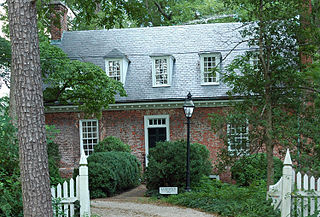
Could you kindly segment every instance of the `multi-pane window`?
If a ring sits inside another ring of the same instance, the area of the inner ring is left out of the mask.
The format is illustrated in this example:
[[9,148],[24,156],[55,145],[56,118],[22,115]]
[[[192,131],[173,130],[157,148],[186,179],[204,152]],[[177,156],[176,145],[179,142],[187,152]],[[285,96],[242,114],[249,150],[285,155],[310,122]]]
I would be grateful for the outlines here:
[[168,63],[167,58],[158,58],[154,60],[155,62],[155,84],[158,85],[164,85],[168,84]]
[[239,153],[241,154],[248,153],[249,149],[249,139],[248,124],[246,123],[242,124],[228,124],[227,127],[227,134],[229,147],[229,151],[232,152]]
[[166,125],[166,118],[155,118],[153,119],[149,119],[149,126],[155,126],[162,125]]
[[118,81],[121,81],[121,69],[120,60],[109,60],[108,63],[108,75],[109,77],[114,79]]
[[173,68],[173,64],[174,58],[171,56],[151,56],[153,62],[152,63],[152,77],[153,87],[166,87],[171,85],[172,76]]
[[201,68],[202,84],[219,84],[219,73],[218,73],[220,69],[220,54],[202,54],[201,57]]
[[84,151],[86,155],[90,155],[94,150],[94,146],[99,142],[98,125],[98,121],[96,120],[81,120],[80,123],[80,141],[82,148]]
[[215,71],[216,61],[216,57],[212,56],[208,57],[204,57],[204,69],[203,74],[204,78],[204,82],[207,83],[217,82],[217,79]]

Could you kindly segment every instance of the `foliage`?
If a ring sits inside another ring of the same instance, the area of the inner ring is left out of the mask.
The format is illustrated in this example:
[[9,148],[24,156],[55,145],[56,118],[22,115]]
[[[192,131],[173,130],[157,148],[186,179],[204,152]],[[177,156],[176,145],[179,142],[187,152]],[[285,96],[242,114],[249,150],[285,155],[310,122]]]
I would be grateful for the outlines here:
[[[185,187],[186,179],[186,152],[187,146],[186,142],[182,141],[177,141],[171,142],[158,142],[156,146],[151,149],[148,157],[149,161],[145,173],[145,177],[146,185],[148,190],[158,190],[159,187],[173,186],[181,188]],[[200,144],[195,143],[190,145],[190,173],[191,187],[197,184],[203,175],[208,175],[211,171],[211,164],[209,158],[209,151],[205,146]]]
[[62,180],[59,170],[59,168],[61,157],[61,156],[59,152],[59,145],[54,142],[54,140],[59,131],[60,130],[56,129],[54,125],[46,125],[46,130],[47,144],[48,160],[49,168],[50,180],[50,184],[55,186],[56,185],[63,182],[63,178]]
[[141,168],[140,163],[137,158],[129,153],[125,152],[95,152],[89,156],[88,159],[90,197],[95,198],[110,196],[115,194],[120,193],[126,190],[137,186],[140,182],[140,176]]
[[69,104],[78,105],[80,110],[81,110],[88,114],[94,114],[99,117],[101,113],[102,108],[107,108],[109,104],[115,101],[114,96],[119,93],[121,97],[126,95],[122,83],[108,77],[106,73],[99,67],[91,63],[81,62],[77,60],[70,60],[64,52],[59,48],[50,44],[49,42],[43,42],[40,44],[41,62],[42,71],[44,79],[44,83],[47,87],[44,91],[44,99],[45,103],[53,103],[58,102],[61,104]]
[[[23,216],[22,209],[22,196],[20,178],[18,142],[16,136],[16,128],[11,124],[8,112],[9,99],[6,97],[0,99],[0,216]],[[53,142],[57,130],[52,126],[46,126],[47,132],[48,151],[50,180],[52,185],[54,185],[62,181],[58,168],[60,157],[58,150],[58,145]]]
[[97,152],[108,152],[113,151],[122,152],[126,152],[131,153],[131,150],[129,145],[122,142],[119,138],[111,136],[105,138],[96,145],[95,144],[94,151]]
[[1,37],[0,38],[0,76],[8,87],[10,78],[9,73],[10,69],[10,65],[11,51],[10,42],[5,39]]
[[[182,0],[178,1],[172,0],[148,0],[144,1],[136,0],[113,0],[109,1],[97,0],[93,1],[77,0],[72,0],[64,2],[72,10],[75,17],[71,22],[73,30],[107,29],[114,28],[132,27],[153,26],[174,25],[187,23],[188,21],[205,19],[214,15],[229,14],[233,14],[238,7],[234,6],[224,7],[223,1],[219,0]],[[42,6],[41,13],[44,20],[49,20],[49,15],[52,8],[48,7],[44,8]],[[221,19],[214,19],[214,22],[221,21]],[[229,21],[233,21],[232,17],[226,20]],[[42,22],[43,23],[51,23],[49,22]]]
[[0,216],[23,216],[22,209],[22,196],[20,180],[19,159],[18,142],[16,136],[16,128],[10,123],[10,119],[8,113],[8,107],[9,99],[5,97],[0,99]]
[[[249,125],[249,131],[250,153],[266,151],[268,161],[268,185],[273,179],[273,146],[291,147],[291,150],[299,150],[294,147],[304,147],[307,142],[303,144],[301,138],[317,138],[318,134],[311,135],[312,129],[312,123],[306,119],[312,117],[315,113],[305,113],[313,106],[308,106],[307,101],[313,101],[314,94],[306,89],[314,90],[305,69],[306,66],[301,57],[305,56],[314,57],[319,45],[319,29],[310,18],[306,1],[295,0],[283,1],[264,0],[260,1],[246,0],[226,0],[227,5],[240,4],[243,12],[238,14],[239,21],[243,22],[243,27],[240,31],[243,41],[249,46],[249,50],[233,60],[225,72],[221,72],[220,79],[232,89],[229,93],[231,99],[240,98],[240,102],[230,105],[233,107],[219,114],[212,114],[211,119],[213,128],[225,143],[225,147],[220,154],[221,163],[219,168],[225,169],[227,165],[232,164],[236,158],[228,152],[228,141],[225,124],[238,119],[241,124],[244,115]],[[302,125],[307,128],[302,129]]]
[[243,217],[261,216],[276,217],[281,216],[277,209],[276,212],[271,205],[271,200],[266,201],[266,193],[265,182],[260,182],[254,183],[248,187],[239,187],[235,185],[223,184],[217,181],[212,181],[207,178],[203,178],[197,187],[193,188],[191,192],[187,192],[177,195],[169,196],[165,201],[176,205],[180,205],[200,209],[207,212],[216,213],[222,216]]
[[[102,108],[107,108],[110,103],[114,103],[116,94],[122,96],[126,96],[122,83],[108,77],[106,73],[99,67],[91,63],[85,62],[81,62],[77,60],[70,60],[66,54],[59,48],[50,44],[49,40],[41,33],[40,51],[41,65],[44,88],[44,103],[49,104],[70,104],[78,106],[80,110],[84,112],[88,115],[95,115],[96,117],[100,117]],[[0,56],[0,68],[7,69],[0,72],[0,77],[4,77],[4,81],[8,84],[9,80],[8,68],[10,67],[11,52],[9,52],[10,42],[0,37],[0,51],[6,52]]]
[[[264,153],[259,153],[257,154],[250,155],[248,156],[244,156],[237,160],[233,166],[231,167],[232,179],[234,179],[238,185],[243,186],[248,186],[257,181],[258,181],[262,180],[267,181],[267,161],[266,154]],[[283,165],[282,161],[278,158],[274,156],[274,163],[275,173],[274,178],[275,183],[281,178],[282,174],[282,169]]]

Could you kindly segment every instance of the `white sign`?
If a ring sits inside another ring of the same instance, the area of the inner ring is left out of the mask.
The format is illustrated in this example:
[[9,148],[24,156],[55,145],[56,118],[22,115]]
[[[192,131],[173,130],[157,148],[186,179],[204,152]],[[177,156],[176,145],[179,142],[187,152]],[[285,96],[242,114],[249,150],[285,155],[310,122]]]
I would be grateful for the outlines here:
[[178,194],[178,187],[159,187],[159,193],[162,194]]

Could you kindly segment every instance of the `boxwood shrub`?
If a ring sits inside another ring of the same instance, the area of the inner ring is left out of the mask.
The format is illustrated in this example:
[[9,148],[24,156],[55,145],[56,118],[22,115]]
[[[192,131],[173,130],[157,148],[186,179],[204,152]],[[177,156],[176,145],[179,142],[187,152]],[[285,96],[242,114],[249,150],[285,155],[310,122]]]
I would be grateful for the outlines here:
[[[186,153],[187,145],[185,141],[168,141],[166,142],[161,142],[157,143],[155,147],[151,148],[148,158],[149,162],[145,172],[145,178],[147,189],[150,191],[156,191],[160,187],[172,186],[182,188],[180,187],[185,187],[186,179]],[[208,175],[211,171],[212,167],[209,158],[209,151],[205,146],[200,144],[195,143],[190,145],[190,174],[191,186],[198,184],[198,183],[203,175]]]
[[[266,154],[264,153],[260,153],[256,154],[253,154],[248,156],[244,156],[234,163],[234,164],[231,168],[232,178],[236,181],[238,185],[243,186],[248,186],[255,181],[262,180],[267,180],[267,161]],[[274,158],[274,181],[276,182],[281,178],[282,174],[282,170],[283,164],[279,158],[275,157]]]
[[120,193],[128,189],[135,187],[140,184],[140,180],[141,168],[140,163],[137,158],[129,153],[125,152],[95,152],[88,157],[89,181],[90,194],[91,198],[97,198],[102,197],[111,196],[115,194]]
[[121,141],[119,138],[111,136],[105,138],[96,145],[95,144],[94,151],[97,152],[108,152],[113,151],[126,152],[131,153],[131,151],[130,146]]

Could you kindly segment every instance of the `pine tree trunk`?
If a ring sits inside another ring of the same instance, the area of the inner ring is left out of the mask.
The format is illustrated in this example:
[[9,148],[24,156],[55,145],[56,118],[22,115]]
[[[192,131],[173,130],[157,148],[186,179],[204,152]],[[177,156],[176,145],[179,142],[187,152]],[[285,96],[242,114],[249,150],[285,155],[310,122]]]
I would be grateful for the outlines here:
[[10,114],[12,124],[16,127],[17,127],[17,118],[16,109],[15,92],[15,82],[14,80],[15,76],[11,70],[10,83],[10,97],[9,116]]
[[50,186],[48,167],[48,159],[45,132],[44,109],[43,105],[42,84],[40,64],[39,46],[37,26],[36,0],[8,0],[8,11],[12,52],[12,66],[11,70],[14,76],[15,85],[15,89],[14,93],[16,102],[16,107],[19,145],[20,167],[22,188],[23,200],[23,211],[25,217],[48,217],[53,216],[51,201]]

